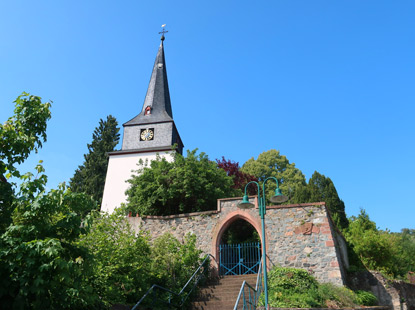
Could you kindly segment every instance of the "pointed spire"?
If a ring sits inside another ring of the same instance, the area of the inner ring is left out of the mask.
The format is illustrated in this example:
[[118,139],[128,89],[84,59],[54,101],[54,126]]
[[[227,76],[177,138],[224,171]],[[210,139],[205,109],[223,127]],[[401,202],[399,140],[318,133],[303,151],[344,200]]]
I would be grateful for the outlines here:
[[142,109],[141,113],[131,120],[123,125],[125,126],[138,124],[153,123],[167,121],[172,121],[173,119],[172,111],[169,92],[166,67],[164,53],[164,47],[163,42],[165,38],[163,34],[154,65],[147,92]]

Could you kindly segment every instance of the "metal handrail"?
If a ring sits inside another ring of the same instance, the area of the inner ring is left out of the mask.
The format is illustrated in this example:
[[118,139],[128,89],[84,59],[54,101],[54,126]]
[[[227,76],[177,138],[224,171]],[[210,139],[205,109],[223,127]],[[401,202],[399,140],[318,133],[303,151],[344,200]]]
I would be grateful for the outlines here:
[[[166,292],[174,296],[179,297],[184,294],[184,292],[193,279],[194,279],[199,271],[203,266],[209,259],[211,256],[215,261],[215,257],[210,254],[207,254],[202,262],[180,291],[179,293],[170,290],[161,286],[154,284],[147,291],[143,296],[131,310],[136,310],[137,308],[148,295],[152,292],[154,293],[156,289]],[[189,292],[185,295],[181,297],[180,303],[177,305],[171,303],[172,298],[169,297],[168,301],[161,301],[170,306],[177,307],[177,308],[182,306],[199,282],[201,278],[200,276],[193,285]],[[157,299],[157,295],[153,300],[153,304]]]
[[[258,301],[263,289],[262,280],[262,264],[261,262],[258,272],[257,276],[257,280],[255,289],[245,281],[243,281],[243,282],[233,309],[236,310],[238,309],[239,303],[242,298],[243,302],[243,310],[247,309],[252,310],[256,310]],[[248,292],[247,297],[245,293],[245,288],[249,289],[248,290]]]

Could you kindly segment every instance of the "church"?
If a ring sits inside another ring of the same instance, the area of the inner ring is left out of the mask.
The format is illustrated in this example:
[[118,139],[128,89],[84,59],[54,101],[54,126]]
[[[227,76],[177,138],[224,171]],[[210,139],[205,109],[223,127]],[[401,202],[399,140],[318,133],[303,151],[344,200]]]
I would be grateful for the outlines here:
[[[150,239],[154,240],[165,232],[169,232],[180,241],[184,240],[186,235],[190,233],[196,236],[196,247],[206,254],[211,254],[214,258],[212,267],[218,275],[242,275],[250,273],[257,273],[261,258],[262,247],[266,245],[268,265],[302,268],[309,271],[321,282],[330,282],[337,285],[343,285],[345,280],[345,271],[348,266],[347,248],[343,236],[337,231],[324,202],[271,206],[266,206],[267,216],[265,223],[266,228],[261,235],[263,222],[258,211],[258,197],[251,196],[255,209],[243,209],[239,207],[240,197],[217,199],[217,210],[162,216],[127,216],[126,219],[137,233],[141,231],[149,232]],[[174,159],[170,155],[175,152],[182,154],[183,144],[174,121],[169,91],[164,50],[164,34],[159,47],[142,109],[138,115],[123,124],[123,138],[121,150],[109,153],[109,161],[101,210],[110,213],[122,204],[127,202],[126,191],[130,185],[127,181],[138,167],[139,161],[154,160],[158,155],[170,160]],[[244,257],[228,263],[227,259],[233,255],[232,248],[223,247],[223,236],[234,225],[241,225],[241,222],[251,226],[261,239],[254,250],[258,252],[249,267]]]
[[173,159],[169,156],[173,152],[179,152],[181,155],[184,146],[174,122],[169,91],[165,58],[164,53],[164,29],[161,41],[154,64],[148,88],[142,108],[139,114],[127,122],[123,124],[123,138],[121,150],[108,153],[109,159],[101,210],[105,212],[112,212],[123,203],[128,202],[125,193],[129,186],[127,181],[138,167],[139,160],[150,161],[155,159],[157,155],[164,157],[169,160]]

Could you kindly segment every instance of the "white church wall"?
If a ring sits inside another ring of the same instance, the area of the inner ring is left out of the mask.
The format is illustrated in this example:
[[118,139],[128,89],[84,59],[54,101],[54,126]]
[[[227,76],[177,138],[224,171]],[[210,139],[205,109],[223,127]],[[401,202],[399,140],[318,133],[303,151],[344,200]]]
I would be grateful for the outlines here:
[[165,158],[169,161],[173,160],[172,152],[164,152],[160,153],[154,152],[148,153],[122,154],[110,155],[109,160],[103,197],[101,211],[112,213],[113,211],[123,203],[127,203],[127,198],[124,192],[129,188],[130,184],[127,182],[139,167],[138,164],[140,160],[146,161],[146,160],[150,161],[156,159],[157,154]]

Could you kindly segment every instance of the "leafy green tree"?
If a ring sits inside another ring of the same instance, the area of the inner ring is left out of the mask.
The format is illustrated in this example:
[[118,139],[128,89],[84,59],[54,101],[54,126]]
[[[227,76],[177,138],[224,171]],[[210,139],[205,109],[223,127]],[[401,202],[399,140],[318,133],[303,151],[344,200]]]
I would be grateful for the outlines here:
[[51,103],[42,103],[40,97],[34,96],[24,92],[14,101],[15,105],[14,115],[7,120],[4,124],[0,124],[0,233],[4,232],[6,228],[11,222],[12,204],[14,196],[14,190],[15,184],[10,182],[11,177],[19,178],[21,175],[16,166],[24,162],[33,150],[37,152],[38,149],[42,147],[42,143],[46,141],[46,133],[47,121],[51,116],[50,109]]
[[[278,179],[280,188],[285,195],[289,196],[291,203],[301,202],[298,197],[299,192],[303,190],[306,185],[305,177],[301,171],[297,168],[296,168],[294,163],[290,163],[286,156],[280,155],[279,151],[273,149],[268,151],[261,153],[256,160],[252,157],[242,166],[241,170],[246,173],[255,176],[261,184],[268,177],[275,177]],[[268,183],[266,196],[269,198],[274,195],[275,184]]]
[[309,194],[308,201],[313,202],[324,201],[332,216],[334,222],[339,228],[343,229],[348,226],[348,220],[346,216],[344,203],[339,197],[336,189],[331,179],[315,171],[309,181],[307,187]]
[[128,181],[132,186],[127,190],[128,200],[127,208],[142,215],[165,215],[212,210],[216,208],[217,199],[232,196],[234,193],[232,177],[228,176],[224,170],[218,168],[216,163],[209,160],[207,155],[203,152],[196,156],[197,149],[192,151],[187,151],[187,156],[185,157],[177,153],[174,154],[171,162],[164,158],[158,157],[157,159],[150,162],[149,167],[142,163],[137,175]]
[[[42,103],[40,98],[24,93],[15,100],[16,107],[13,115],[0,128],[0,151],[1,207],[2,233],[0,237],[0,303],[4,309],[75,309],[96,304],[97,300],[83,280],[89,270],[85,259],[88,255],[84,249],[73,244],[80,234],[89,227],[80,215],[86,209],[91,209],[94,202],[85,195],[72,193],[63,186],[45,193],[46,176],[40,163],[36,168],[37,175],[35,179],[32,173],[21,174],[16,165],[23,163],[33,150],[37,151],[46,140],[47,121],[50,117],[50,103]],[[8,181],[13,177],[22,181],[17,190],[17,184]]]
[[405,228],[400,231],[402,232],[397,235],[400,235],[401,239],[402,248],[403,250],[401,254],[402,258],[402,265],[404,269],[401,274],[415,271],[415,229],[411,229]]
[[89,153],[84,155],[85,162],[78,168],[70,181],[71,190],[75,192],[83,192],[93,197],[97,201],[99,206],[101,204],[105,183],[106,175],[108,164],[108,157],[107,153],[113,151],[118,143],[120,138],[118,123],[113,116],[109,115],[105,121],[100,118],[99,126],[94,130],[92,143],[87,145]]
[[110,215],[106,214],[98,215],[94,220],[91,230],[86,234],[82,235],[79,244],[87,249],[93,257],[92,270],[93,275],[88,280],[89,283],[107,306],[118,303],[121,304],[132,304],[138,301],[151,285],[153,280],[150,269],[150,246],[147,237],[139,232],[138,236],[126,220],[125,215],[116,212]]
[[[62,185],[56,190],[44,193],[46,178],[42,176],[32,180],[32,175],[26,174],[17,199],[13,201],[15,208],[12,218],[13,222],[0,238],[0,302],[5,309],[76,309],[99,304],[98,296],[93,294],[90,286],[86,285],[85,278],[89,275],[88,254],[84,248],[76,246],[75,242],[81,233],[85,233],[88,226],[81,216],[86,209],[91,209],[95,203],[91,198],[83,194],[73,194]],[[43,172],[43,168],[39,165],[37,169],[39,173]]]
[[370,270],[377,270],[387,274],[393,277],[404,276],[406,268],[402,269],[401,253],[404,251],[399,235],[392,234],[387,231],[378,230],[376,226],[375,222],[371,221],[367,213],[362,209],[360,213],[357,217],[351,216],[349,226],[345,232],[346,239],[352,246],[353,251],[356,253],[365,267]]

